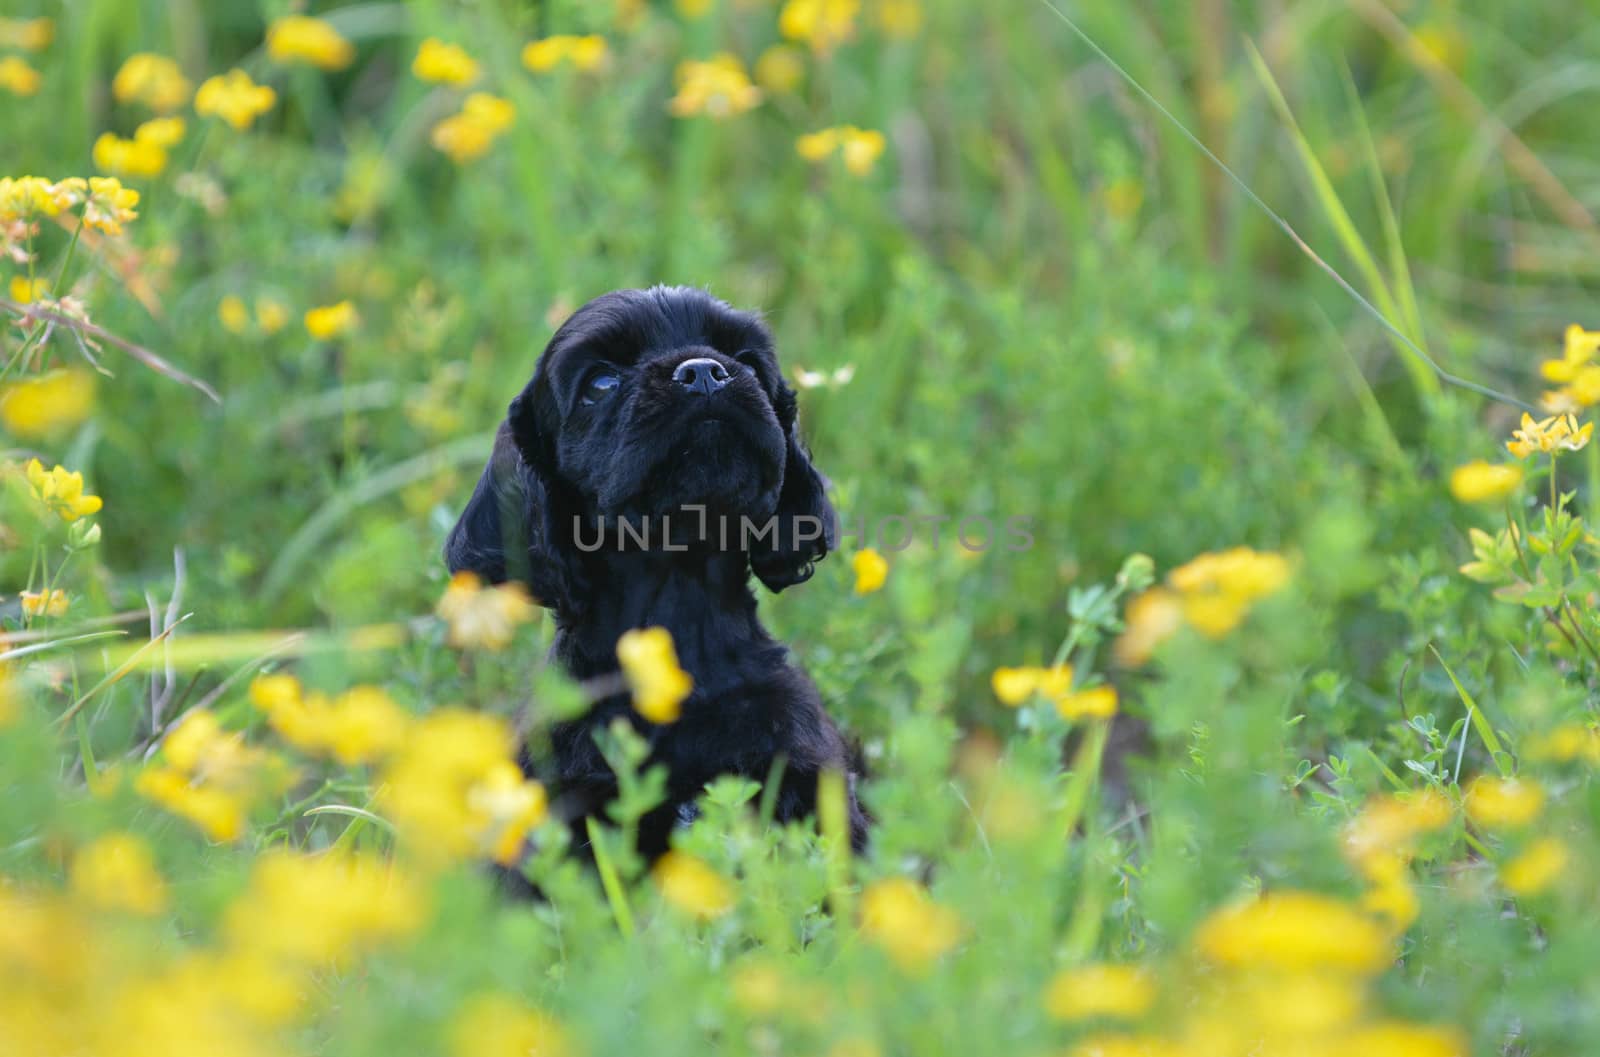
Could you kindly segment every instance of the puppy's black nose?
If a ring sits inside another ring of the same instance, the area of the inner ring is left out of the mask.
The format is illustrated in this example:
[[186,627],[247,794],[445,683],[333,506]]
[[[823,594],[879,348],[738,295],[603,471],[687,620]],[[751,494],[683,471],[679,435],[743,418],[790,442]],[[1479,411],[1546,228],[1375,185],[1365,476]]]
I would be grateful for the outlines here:
[[674,381],[690,390],[710,395],[727,384],[730,377],[726,368],[716,360],[704,357],[698,357],[686,360],[678,365],[672,376]]

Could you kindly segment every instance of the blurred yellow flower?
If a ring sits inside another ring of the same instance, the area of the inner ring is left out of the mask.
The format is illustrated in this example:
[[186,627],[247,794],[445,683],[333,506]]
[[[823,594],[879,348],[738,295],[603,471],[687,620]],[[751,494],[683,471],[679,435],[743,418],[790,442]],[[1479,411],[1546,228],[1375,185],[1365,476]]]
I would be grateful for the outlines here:
[[854,37],[861,0],[787,0],[779,14],[779,30],[785,38],[806,42],[815,52],[825,54]]
[[1057,712],[1065,719],[1074,720],[1084,718],[1109,718],[1115,715],[1118,709],[1118,693],[1114,687],[1102,685],[1055,696],[1054,701]]
[[852,567],[855,577],[854,592],[858,595],[870,594],[880,590],[885,584],[889,570],[888,562],[879,552],[871,548],[863,548],[852,555]]
[[535,73],[549,72],[566,61],[581,72],[594,71],[601,67],[608,57],[608,47],[604,37],[597,35],[555,35],[528,43],[522,50],[521,58],[525,67]]
[[1242,621],[1256,601],[1277,592],[1289,579],[1289,566],[1286,558],[1271,552],[1259,552],[1247,547],[1237,547],[1226,551],[1203,554],[1172,571],[1168,578],[1169,585],[1176,590],[1184,620],[1208,637],[1219,638],[1232,631]]
[[373,686],[356,686],[331,700],[319,693],[303,693],[298,680],[286,674],[259,676],[251,685],[249,695],[253,704],[268,716],[269,723],[283,739],[306,753],[330,755],[348,767],[384,759],[400,747],[407,735],[411,717],[381,689]]
[[1154,983],[1142,968],[1127,965],[1091,964],[1062,970],[1053,977],[1045,990],[1044,1003],[1047,1014],[1057,1020],[1072,1021],[1101,1017],[1133,1019],[1143,1015],[1153,1005],[1156,995]]
[[1219,909],[1202,922],[1194,936],[1195,948],[1208,960],[1225,965],[1289,970],[1320,969],[1366,974],[1377,973],[1392,960],[1393,950],[1388,934],[1364,914],[1342,901],[1308,892],[1284,891],[1265,893],[1256,898]]
[[231,294],[223,297],[218,306],[219,319],[226,330],[236,335],[243,334],[250,324],[250,312],[241,298]]
[[481,72],[479,64],[460,46],[430,37],[422,42],[412,65],[412,73],[423,81],[453,85],[465,85],[477,80]]
[[1143,201],[1143,186],[1137,179],[1127,176],[1123,176],[1112,180],[1101,189],[1099,196],[1100,202],[1106,213],[1115,220],[1124,221],[1131,219],[1138,213]]
[[1444,795],[1431,790],[1422,790],[1402,796],[1384,795],[1369,799],[1360,812],[1345,828],[1342,850],[1346,858],[1370,876],[1395,856],[1408,856],[1417,836],[1440,829],[1449,823],[1454,814],[1453,805]]
[[953,910],[935,901],[922,885],[908,878],[892,877],[867,885],[861,896],[861,931],[864,936],[887,951],[893,960],[905,971],[914,972],[927,968],[959,941],[962,930],[960,919]]
[[[110,236],[122,235],[122,225],[137,219],[138,213],[134,208],[140,200],[140,192],[123,186],[116,177],[91,177],[87,179],[88,192],[84,199],[83,223]],[[81,180],[69,180],[62,183],[71,185],[75,195],[82,193]]]
[[51,280],[47,277],[41,276],[31,279],[24,275],[16,275],[9,280],[9,294],[11,299],[20,304],[27,304],[45,296],[51,288]]
[[187,103],[192,93],[192,85],[172,58],[153,53],[136,53],[128,58],[119,69],[112,82],[112,94],[117,101],[123,103],[138,102],[159,113],[166,113],[179,109]]
[[243,835],[246,812],[258,798],[281,791],[294,777],[276,756],[246,745],[241,733],[225,731],[212,711],[196,708],[185,715],[161,743],[161,762],[147,767],[134,779],[135,792],[200,827],[213,841],[235,841]]
[[1581,723],[1564,723],[1545,733],[1531,736],[1524,741],[1522,748],[1524,755],[1531,760],[1547,760],[1565,762],[1580,760],[1590,764],[1600,764],[1600,731]]
[[132,177],[153,177],[165,169],[168,159],[167,151],[162,145],[146,140],[124,139],[110,132],[101,134],[94,143],[91,154],[95,166],[101,170]]
[[436,614],[449,625],[449,642],[457,648],[499,650],[511,642],[517,627],[534,620],[538,612],[523,584],[513,581],[486,587],[475,573],[464,570],[453,575],[436,608]]
[[731,53],[723,52],[706,61],[689,60],[679,64],[675,77],[678,92],[668,103],[668,111],[676,117],[690,117],[703,114],[719,120],[740,115],[759,105],[763,96],[762,90],[751,82],[741,61]]
[[327,71],[337,71],[349,65],[354,59],[354,46],[325,20],[303,15],[287,15],[276,20],[267,28],[266,47],[269,57],[280,63],[307,63]]
[[78,851],[72,862],[70,881],[75,896],[91,906],[101,909],[126,911],[146,915],[159,913],[167,907],[166,887],[149,848],[140,838],[125,832],[113,832],[101,836]]
[[1459,501],[1466,503],[1484,503],[1500,501],[1517,490],[1523,479],[1523,472],[1518,465],[1495,465],[1482,460],[1475,460],[1456,468],[1452,473],[1449,484],[1452,495]]
[[54,38],[54,23],[50,18],[42,17],[23,19],[0,17],[0,48],[14,48],[24,51],[39,51],[47,47]]
[[409,725],[407,737],[385,770],[377,801],[404,834],[427,855],[451,860],[482,853],[508,865],[516,860],[528,832],[545,821],[547,797],[542,784],[524,777],[513,760],[514,737],[510,726],[497,716],[446,708],[430,713]]
[[721,916],[733,908],[736,892],[732,883],[699,858],[681,851],[669,850],[658,859],[652,870],[652,876],[667,903],[685,913],[702,920],[708,920]]
[[232,949],[306,967],[340,966],[371,947],[415,932],[426,921],[426,895],[419,883],[399,868],[372,854],[331,852],[309,855],[274,847],[255,859],[246,891],[227,907],[221,928]]
[[881,132],[874,130],[863,130],[851,124],[821,130],[800,136],[796,143],[796,148],[801,157],[812,162],[820,162],[839,152],[848,171],[856,175],[865,175],[870,172],[886,148],[886,139]]
[[0,422],[9,433],[20,438],[35,439],[56,435],[79,425],[89,417],[95,406],[96,381],[93,372],[75,368],[60,368],[9,383],[0,388]]
[[1468,786],[1464,802],[1466,813],[1471,820],[1481,826],[1492,829],[1521,827],[1534,820],[1541,813],[1545,799],[1545,793],[1542,787],[1533,779],[1501,778],[1490,776],[1479,776]]
[[1529,414],[1523,413],[1520,428],[1514,431],[1512,440],[1507,442],[1507,449],[1517,458],[1524,458],[1536,452],[1553,453],[1563,450],[1576,451],[1582,449],[1590,439],[1594,426],[1592,422],[1579,428],[1573,415],[1569,414],[1549,417],[1536,421]]
[[1038,693],[1053,701],[1070,694],[1075,671],[1069,663],[1050,668],[1032,666],[996,668],[991,677],[991,687],[998,699],[1007,706],[1016,707],[1025,703]]
[[909,38],[920,32],[924,19],[924,14],[921,0],[878,0],[876,16],[878,24],[885,33],[892,37]]
[[765,49],[757,59],[754,68],[754,80],[762,89],[775,95],[788,95],[796,92],[805,76],[805,63],[802,53],[794,47],[786,44],[774,44]]
[[1147,662],[1158,645],[1167,639],[1181,627],[1183,620],[1183,610],[1181,600],[1172,590],[1158,586],[1143,592],[1129,601],[1124,617],[1125,629],[1114,642],[1112,651],[1114,659],[1124,667],[1137,667]]
[[632,692],[634,709],[651,723],[662,724],[675,722],[681,715],[682,702],[692,693],[693,678],[680,667],[671,634],[662,626],[626,631],[617,642],[616,653],[624,675]]
[[1556,838],[1547,837],[1536,840],[1514,858],[1502,865],[1500,869],[1501,879],[1507,890],[1517,895],[1530,896],[1545,890],[1567,870],[1571,860],[1571,854],[1567,844]]
[[674,0],[674,6],[680,15],[688,19],[699,19],[710,13],[714,6],[714,0]]
[[48,509],[69,523],[101,510],[103,505],[100,496],[85,493],[82,472],[69,472],[59,465],[46,472],[38,459],[31,459],[26,467],[25,474],[36,498]]
[[1466,1039],[1454,1029],[1412,1024],[1396,1021],[1382,1021],[1358,1027],[1340,1039],[1340,1053],[1363,1057],[1467,1057],[1472,1051]]
[[244,70],[234,69],[223,75],[213,76],[202,83],[195,97],[195,111],[202,116],[217,116],[237,130],[249,129],[257,117],[271,109],[276,103],[276,92],[269,86],[256,84]]
[[82,199],[78,192],[81,181],[52,181],[44,177],[23,176],[18,178],[0,177],[0,221],[10,221],[25,218],[35,213],[53,217]]
[[242,836],[244,828],[245,803],[242,797],[231,791],[203,785],[194,785],[183,775],[169,768],[150,768],[140,773],[133,787],[142,796],[195,824],[214,841],[231,842]]
[[468,999],[452,1019],[449,1030],[450,1057],[570,1057],[574,1052],[566,1031],[554,1018],[526,1006],[510,996],[501,994],[483,994]]
[[15,55],[0,56],[0,87],[5,89],[18,96],[32,96],[38,91],[42,79],[41,74],[20,57]]
[[475,92],[467,97],[460,112],[444,119],[434,126],[430,135],[431,144],[459,165],[474,160],[486,153],[495,140],[509,128],[515,119],[515,107],[508,101],[484,92]]
[[276,333],[289,321],[289,310],[285,305],[271,298],[264,297],[255,299],[255,312],[257,324],[263,334],[269,336]]
[[170,148],[180,142],[186,133],[186,123],[182,117],[171,116],[151,119],[142,123],[135,129],[134,138],[138,142],[151,144],[163,148]]
[[58,588],[46,592],[21,591],[19,596],[22,612],[28,617],[48,616],[53,618],[64,616],[70,605],[69,597],[64,590]]
[[312,337],[321,340],[329,340],[346,333],[354,328],[360,320],[353,305],[349,300],[343,300],[333,304],[315,307],[307,311],[304,315],[303,321],[307,331]]

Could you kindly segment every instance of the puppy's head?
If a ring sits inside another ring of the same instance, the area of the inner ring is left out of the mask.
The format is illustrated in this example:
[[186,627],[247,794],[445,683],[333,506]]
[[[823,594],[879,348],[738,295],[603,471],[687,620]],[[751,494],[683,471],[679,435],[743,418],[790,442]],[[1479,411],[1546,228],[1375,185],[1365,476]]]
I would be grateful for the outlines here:
[[[759,319],[693,288],[614,291],[584,305],[560,327],[541,356],[532,380],[510,406],[490,466],[446,546],[451,569],[470,568],[491,579],[526,578],[539,598],[559,609],[575,600],[574,518],[592,536],[591,518],[676,518],[677,528],[690,519],[685,508],[702,508],[710,525],[727,518],[729,547],[741,544],[740,518],[760,528],[773,523],[776,532],[756,537],[748,556],[752,570],[774,591],[804,580],[833,543],[834,515],[824,493],[825,484],[799,441],[794,394],[783,381],[770,333]],[[564,583],[551,583],[553,569],[565,569]]]

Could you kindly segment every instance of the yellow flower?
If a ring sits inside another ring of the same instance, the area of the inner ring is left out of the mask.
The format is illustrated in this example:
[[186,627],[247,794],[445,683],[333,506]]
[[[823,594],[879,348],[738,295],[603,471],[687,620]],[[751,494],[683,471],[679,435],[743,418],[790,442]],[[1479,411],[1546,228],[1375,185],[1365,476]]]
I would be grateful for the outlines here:
[[11,221],[25,218],[35,213],[53,217],[82,199],[78,181],[51,181],[43,177],[23,176],[18,178],[0,177],[0,221]]
[[[90,177],[87,182],[88,193],[84,200],[84,211],[83,220],[86,225],[111,236],[122,235],[122,225],[137,218],[138,214],[134,208],[141,198],[138,191],[123,187],[120,181],[114,177]],[[76,191],[82,190],[74,185]]]
[[714,0],[674,0],[674,5],[679,14],[688,19],[699,19],[710,13],[714,5]]
[[1139,181],[1131,177],[1123,176],[1110,181],[1101,191],[1099,197],[1105,212],[1115,220],[1124,221],[1134,218],[1142,204],[1143,188]]
[[289,321],[289,309],[281,303],[270,298],[256,298],[255,311],[257,324],[263,334],[269,336],[277,332]]
[[430,37],[422,42],[412,65],[412,73],[423,81],[453,85],[465,85],[477,80],[481,72],[479,64],[461,47]]
[[730,53],[723,52],[706,61],[686,61],[679,64],[676,73],[677,94],[667,103],[669,112],[678,117],[689,117],[703,114],[719,120],[737,116],[759,105],[763,95],[762,90],[751,82],[740,60]]
[[487,93],[475,92],[467,97],[460,112],[442,120],[431,130],[430,141],[435,148],[448,155],[459,165],[482,156],[494,142],[514,121],[515,109],[510,102]]
[[167,895],[165,885],[147,845],[136,836],[121,831],[101,836],[80,850],[73,860],[71,871],[71,886],[74,894],[88,904],[100,909],[121,910],[147,915],[159,913],[167,907]]
[[377,801],[404,834],[428,855],[449,860],[484,853],[505,864],[515,861],[527,833],[544,821],[547,809],[546,791],[538,782],[525,779],[513,761],[514,737],[509,725],[498,717],[455,709],[440,709],[409,724],[407,737],[385,770]]
[[790,95],[797,90],[805,75],[805,67],[802,55],[795,47],[783,44],[776,44],[766,48],[758,58],[754,66],[754,80],[761,88],[776,95]]
[[218,309],[219,318],[225,329],[236,335],[242,334],[250,326],[250,312],[241,298],[231,294],[226,296],[219,302]]
[[52,436],[76,427],[88,418],[95,406],[96,377],[90,371],[74,368],[52,370],[41,375],[21,379],[0,388],[0,422],[14,436],[31,439]]
[[312,856],[274,848],[256,859],[246,891],[228,906],[221,929],[233,949],[304,966],[343,965],[354,956],[391,939],[408,936],[422,926],[426,912],[425,895],[419,884],[404,872],[372,854],[330,852]]
[[321,694],[303,694],[298,680],[284,673],[256,677],[248,693],[253,704],[267,715],[271,727],[293,746],[311,754],[330,755],[348,767],[388,757],[403,743],[408,733],[411,717],[382,690],[371,686],[356,686],[331,701]]
[[1118,694],[1114,687],[1103,685],[1056,696],[1054,700],[1057,711],[1064,719],[1074,720],[1088,717],[1095,718],[1110,718],[1116,714],[1118,706]]
[[16,275],[11,278],[9,284],[9,295],[12,300],[21,304],[27,304],[43,297],[50,291],[51,283],[48,277],[40,276],[30,280],[26,275]]
[[166,149],[154,142],[122,138],[107,131],[98,137],[92,148],[92,159],[97,168],[129,177],[153,177],[163,171],[167,165],[168,157]]
[[599,69],[608,58],[608,47],[604,37],[597,35],[574,36],[570,35],[556,35],[526,44],[520,56],[525,67],[535,73],[549,72],[566,61],[581,72],[590,72]]
[[1600,764],[1600,731],[1579,723],[1565,723],[1544,734],[1532,736],[1524,743],[1523,752],[1530,760],[1549,760],[1563,762],[1579,760],[1592,764]]
[[1226,965],[1294,970],[1318,968],[1362,974],[1378,973],[1393,957],[1392,945],[1386,932],[1366,916],[1342,901],[1307,892],[1284,891],[1271,893],[1218,910],[1202,922],[1193,939],[1197,950],[1208,960]]
[[1183,620],[1183,608],[1179,597],[1169,589],[1155,586],[1130,600],[1125,613],[1125,629],[1115,642],[1112,650],[1114,659],[1125,667],[1137,667],[1147,662],[1157,647],[1181,627]]
[[36,458],[27,463],[25,474],[36,498],[47,508],[58,515],[64,521],[70,523],[101,510],[103,503],[99,496],[84,493],[84,484],[81,472],[69,472],[59,465],[47,472]]
[[780,12],[779,29],[784,37],[805,42],[817,53],[827,53],[854,36],[860,5],[859,0],[788,0]]
[[877,11],[877,20],[879,25],[886,34],[892,37],[908,38],[914,36],[920,31],[923,21],[923,10],[920,0],[879,0]]
[[1472,821],[1486,828],[1516,828],[1526,825],[1539,815],[1543,807],[1545,796],[1543,788],[1532,779],[1502,778],[1481,775],[1466,789],[1465,810]]
[[1575,418],[1570,414],[1554,416],[1537,421],[1525,412],[1521,419],[1520,428],[1514,431],[1512,440],[1507,442],[1507,449],[1517,458],[1524,458],[1536,452],[1551,453],[1563,450],[1578,451],[1588,443],[1594,427],[1592,422],[1579,428]]
[[1397,857],[1408,856],[1417,836],[1440,829],[1449,823],[1454,813],[1450,800],[1437,792],[1426,790],[1403,796],[1376,796],[1367,802],[1360,813],[1345,828],[1342,850],[1346,858],[1372,879],[1387,870],[1389,863]]
[[437,615],[449,624],[449,642],[458,648],[500,650],[510,643],[517,627],[534,619],[538,612],[522,584],[514,581],[488,587],[471,571],[461,571],[454,575],[436,608]]
[[8,90],[18,96],[33,96],[38,90],[42,81],[41,74],[20,57],[13,55],[0,56],[0,87]]
[[119,103],[139,102],[159,113],[167,113],[179,109],[187,103],[191,95],[192,85],[172,58],[153,53],[136,53],[128,58],[119,69],[112,82],[112,94]]
[[889,569],[887,561],[875,549],[865,548],[856,552],[852,557],[852,566],[855,576],[854,592],[858,595],[869,594],[880,590],[886,581]]
[[806,161],[817,162],[825,160],[837,150],[839,143],[839,130],[835,128],[826,128],[814,132],[801,135],[796,142],[797,153]]
[[1454,1029],[1409,1024],[1397,1021],[1381,1021],[1357,1029],[1340,1039],[1339,1052],[1364,1057],[1467,1057],[1471,1051],[1466,1040]]
[[644,718],[655,724],[673,723],[680,717],[682,704],[693,689],[693,678],[680,667],[670,632],[661,626],[627,631],[618,640],[616,653],[627,681],[632,691],[634,708]]
[[1139,1017],[1151,1007],[1156,997],[1154,984],[1145,971],[1135,966],[1092,964],[1063,970],[1053,977],[1045,991],[1044,1003],[1047,1014],[1056,1020],[1073,1021],[1099,1017],[1130,1019]]
[[1450,491],[1456,499],[1465,503],[1485,503],[1498,501],[1513,493],[1522,483],[1523,473],[1520,467],[1515,465],[1494,465],[1482,460],[1475,460],[1454,469],[1450,479]]
[[202,83],[195,97],[195,111],[202,116],[216,115],[237,130],[248,129],[258,116],[270,110],[276,102],[276,92],[269,86],[257,85],[244,70],[234,69],[223,75],[213,76]]
[[1571,859],[1571,854],[1566,844],[1559,839],[1547,837],[1536,840],[1512,860],[1502,865],[1500,869],[1501,880],[1507,889],[1516,895],[1531,896],[1544,890],[1567,870]]
[[960,919],[954,911],[934,901],[920,884],[907,878],[896,877],[874,882],[866,887],[861,897],[861,932],[870,940],[885,949],[896,963],[905,971],[916,972],[929,966],[958,942],[962,931]]
[[161,148],[170,148],[181,141],[186,132],[186,122],[181,117],[163,117],[149,120],[142,123],[135,129],[134,138],[137,142],[151,144]]
[[290,15],[278,19],[269,26],[266,36],[267,54],[275,61],[281,63],[308,63],[326,71],[337,71],[349,65],[354,57],[354,47],[331,24],[321,19],[302,15]]
[[735,889],[731,882],[697,857],[677,850],[669,850],[656,863],[651,873],[666,902],[685,913],[703,920],[719,917],[731,910],[735,900]]
[[451,1057],[569,1057],[574,1052],[565,1029],[550,1016],[529,1008],[510,996],[499,994],[483,994],[468,999],[452,1019],[449,1032]]
[[796,148],[801,157],[812,162],[821,162],[839,151],[847,170],[856,175],[864,175],[870,172],[885,149],[886,141],[882,133],[874,130],[862,130],[850,124],[803,135],[796,141]]
[[1566,329],[1564,335],[1564,360],[1569,363],[1578,364],[1587,363],[1600,353],[1600,331],[1589,331],[1577,324],[1570,324]]
[[49,17],[40,17],[29,19],[0,18],[0,48],[14,48],[25,51],[40,51],[47,47],[54,38],[54,23]]
[[311,336],[320,340],[328,340],[339,336],[353,329],[360,321],[352,303],[346,299],[336,303],[312,308],[305,313],[303,323]]
[[1278,591],[1289,578],[1289,566],[1286,558],[1271,552],[1259,552],[1247,547],[1238,547],[1226,551],[1203,554],[1172,571],[1167,581],[1177,592],[1183,618],[1206,637],[1221,638],[1240,624],[1256,601]]
[[61,589],[53,589],[47,593],[22,590],[19,595],[23,614],[31,617],[44,616],[57,617],[65,615],[70,603],[66,592]]
[[999,700],[1007,706],[1016,707],[1026,703],[1036,692],[1056,702],[1071,693],[1074,671],[1071,665],[1063,664],[1051,668],[1035,667],[997,668],[991,676],[991,687]]

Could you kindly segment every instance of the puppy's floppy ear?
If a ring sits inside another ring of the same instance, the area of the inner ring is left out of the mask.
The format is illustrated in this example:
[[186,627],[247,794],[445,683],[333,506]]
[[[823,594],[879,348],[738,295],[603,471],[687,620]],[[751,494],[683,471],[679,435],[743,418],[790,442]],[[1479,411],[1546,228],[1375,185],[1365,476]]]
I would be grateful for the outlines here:
[[575,601],[584,597],[577,584],[581,576],[570,540],[570,517],[551,478],[530,461],[517,435],[520,418],[524,432],[529,428],[527,392],[513,402],[508,419],[500,425],[488,464],[463,513],[446,540],[444,556],[451,573],[469,569],[491,584],[512,580],[526,584],[537,601],[561,614],[572,613]]
[[814,564],[834,548],[837,538],[837,515],[826,494],[827,480],[814,466],[801,438],[794,408],[794,394],[786,389],[780,396],[779,419],[788,424],[784,475],[776,511],[777,528],[770,544],[764,539],[755,544],[750,554],[751,569],[764,585],[775,593],[811,578]]

